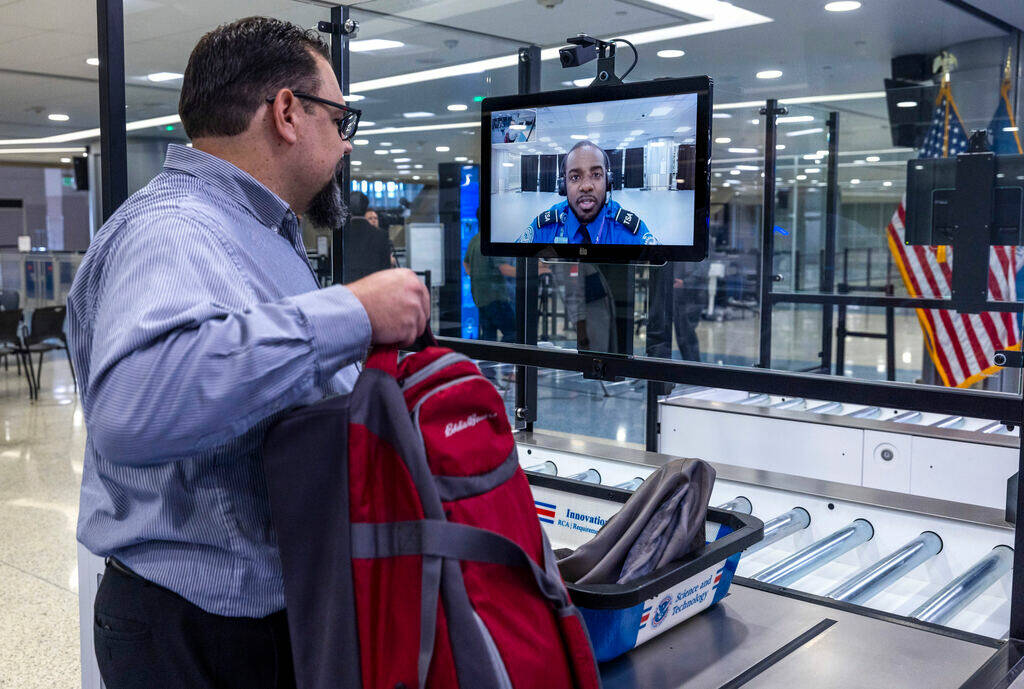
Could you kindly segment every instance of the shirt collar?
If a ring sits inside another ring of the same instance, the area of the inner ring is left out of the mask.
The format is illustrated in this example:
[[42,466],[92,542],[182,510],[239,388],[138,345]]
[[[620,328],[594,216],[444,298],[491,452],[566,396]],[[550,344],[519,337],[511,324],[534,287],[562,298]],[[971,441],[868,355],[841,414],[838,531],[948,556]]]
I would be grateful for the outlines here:
[[276,228],[282,227],[286,216],[292,212],[288,204],[263,184],[247,173],[228,161],[200,150],[178,144],[169,144],[163,170],[181,172],[192,175],[221,191],[228,197],[239,203],[253,214],[259,222],[269,227]]
[[[602,239],[602,233],[604,228],[606,212],[610,202],[606,202],[602,207],[597,216],[594,220],[587,224],[588,232],[593,243],[601,243]],[[576,237],[581,224],[568,202],[566,200],[567,217],[565,223],[566,231],[570,241],[579,241],[580,237]]]

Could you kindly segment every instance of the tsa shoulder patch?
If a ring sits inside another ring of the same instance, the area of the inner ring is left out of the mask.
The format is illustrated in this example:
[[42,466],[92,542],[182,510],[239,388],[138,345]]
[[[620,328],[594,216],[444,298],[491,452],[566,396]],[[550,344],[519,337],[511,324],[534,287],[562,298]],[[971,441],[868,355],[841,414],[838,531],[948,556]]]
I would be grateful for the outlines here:
[[641,220],[636,214],[621,207],[617,212],[615,217],[615,221],[629,228],[634,235],[637,234],[640,228]]
[[536,224],[538,228],[557,222],[557,213],[550,209],[545,211],[538,216],[537,215]]

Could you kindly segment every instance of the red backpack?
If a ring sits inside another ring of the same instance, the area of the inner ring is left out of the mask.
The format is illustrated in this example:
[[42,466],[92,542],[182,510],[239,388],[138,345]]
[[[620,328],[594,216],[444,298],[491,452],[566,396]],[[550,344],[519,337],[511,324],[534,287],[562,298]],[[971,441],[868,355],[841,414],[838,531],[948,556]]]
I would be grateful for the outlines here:
[[281,555],[287,609],[298,688],[431,689],[463,688],[550,689],[597,689],[601,682],[583,620],[570,602],[537,516],[529,485],[520,466],[502,398],[471,360],[446,348],[430,347],[400,359],[396,348],[374,349],[351,395],[328,399],[288,414],[269,431],[264,449],[272,517]]

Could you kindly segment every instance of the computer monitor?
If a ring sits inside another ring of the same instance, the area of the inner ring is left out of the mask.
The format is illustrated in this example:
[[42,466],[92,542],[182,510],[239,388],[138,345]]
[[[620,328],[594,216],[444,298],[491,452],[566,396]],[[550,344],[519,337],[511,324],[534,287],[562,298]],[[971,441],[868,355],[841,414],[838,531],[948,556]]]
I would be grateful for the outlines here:
[[481,205],[481,249],[485,255],[572,259],[599,262],[630,262],[701,261],[708,255],[712,81],[706,76],[488,98],[482,100]]

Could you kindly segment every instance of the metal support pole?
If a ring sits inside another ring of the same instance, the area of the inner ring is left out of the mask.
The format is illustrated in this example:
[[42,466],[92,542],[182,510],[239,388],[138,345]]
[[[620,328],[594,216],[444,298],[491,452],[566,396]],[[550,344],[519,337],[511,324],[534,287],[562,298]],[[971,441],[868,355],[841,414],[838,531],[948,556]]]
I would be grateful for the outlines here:
[[[837,112],[830,112],[827,123],[828,139],[828,182],[825,213],[825,237],[821,275],[820,291],[824,294],[834,293],[835,280],[836,236],[838,220],[836,187],[832,184],[837,167],[839,131],[839,116]],[[822,304],[822,340],[821,359],[823,372],[830,373],[832,369],[833,323],[834,314],[832,304]]]
[[847,332],[846,324],[847,308],[845,304],[838,304],[838,317],[836,329],[836,346],[835,375],[841,376],[845,375],[845,352]]
[[101,180],[102,220],[106,221],[128,197],[127,167],[126,115],[123,4],[122,0],[97,0],[97,27],[99,67],[100,152]]
[[874,533],[872,525],[864,519],[856,519],[848,526],[841,529],[755,574],[752,579],[781,586],[788,586],[810,573],[871,539]]
[[640,477],[635,477],[628,481],[616,484],[615,488],[626,489],[624,490],[634,491],[640,487],[643,483],[644,479]]
[[759,111],[765,118],[764,186],[760,276],[760,341],[758,367],[771,368],[771,347],[772,303],[769,296],[772,290],[773,272],[776,189],[776,162],[777,116],[787,113],[786,108],[779,108],[777,99],[768,99],[766,106]]
[[[343,95],[348,97],[350,86],[349,49],[347,36],[343,32],[344,23],[349,19],[349,8],[345,6],[333,6],[330,11],[331,64]],[[342,284],[345,280],[344,270],[345,232],[346,223],[340,228],[332,228],[332,246],[331,250],[332,268],[332,280],[334,284]],[[344,167],[340,183],[343,201],[348,208],[351,195],[351,176],[350,157],[346,156],[343,163]]]
[[557,476],[558,472],[557,465],[549,460],[536,465],[528,467],[524,470],[537,473]]
[[886,379],[892,381],[896,381],[895,326],[894,308],[890,307],[886,307],[885,312],[886,353]]
[[944,624],[948,622],[1011,569],[1014,557],[1014,550],[1004,544],[996,547],[966,571],[954,579],[932,596],[924,603],[912,612],[910,616],[925,622]]
[[[537,259],[517,258],[515,288],[518,343],[529,345],[537,345],[538,287]],[[537,368],[517,364],[514,403],[516,428],[532,432],[534,422],[537,417],[538,391]],[[518,49],[518,93],[525,94],[537,92],[540,88],[541,53],[539,46],[532,45]]]
[[797,507],[764,523],[764,535],[762,540],[749,547],[743,554],[749,555],[771,544],[808,527],[811,520],[809,513],[803,508]]
[[594,468],[590,468],[582,472],[567,476],[566,478],[589,483],[600,484],[602,481],[600,473]]
[[[658,389],[662,385],[648,381],[645,386],[646,393],[645,398],[645,447],[648,452],[659,452],[660,421],[659,416]],[[671,330],[669,330],[669,335],[671,338]]]
[[[1011,589],[1009,639],[1024,640],[1024,528],[1020,525],[1023,520],[1019,519],[1015,525],[1014,540],[1013,575]],[[1020,443],[1017,478],[1016,505],[1016,515],[1024,515],[1024,483],[1020,477],[1024,477],[1024,443]],[[1024,408],[1022,412],[1017,421],[1024,419]]]
[[752,514],[752,504],[750,500],[743,496],[737,496],[736,498],[720,505],[716,506],[716,509],[738,512],[745,514]]
[[904,546],[851,576],[826,594],[827,597],[854,604],[864,604],[903,576],[941,551],[943,542],[936,533],[925,531]]

